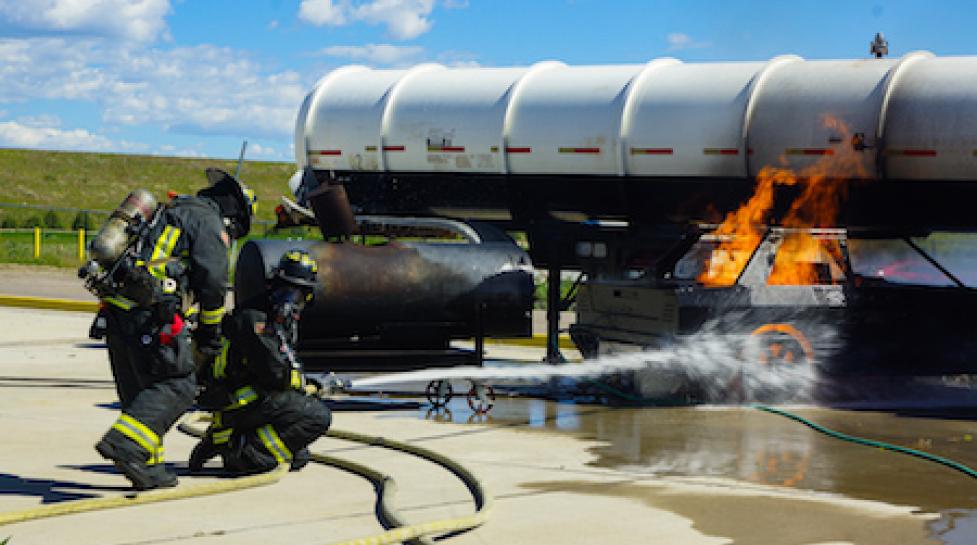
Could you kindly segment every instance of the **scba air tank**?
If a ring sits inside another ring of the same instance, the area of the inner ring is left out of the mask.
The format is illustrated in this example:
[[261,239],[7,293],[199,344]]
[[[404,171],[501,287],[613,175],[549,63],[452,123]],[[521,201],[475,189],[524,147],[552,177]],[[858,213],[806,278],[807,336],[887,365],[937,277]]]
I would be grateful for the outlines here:
[[119,206],[112,213],[109,218],[89,245],[89,254],[91,259],[95,261],[103,268],[109,268],[115,263],[132,241],[136,231],[132,228],[146,222],[150,221],[157,207],[157,200],[150,192],[144,189],[136,189],[129,194]]

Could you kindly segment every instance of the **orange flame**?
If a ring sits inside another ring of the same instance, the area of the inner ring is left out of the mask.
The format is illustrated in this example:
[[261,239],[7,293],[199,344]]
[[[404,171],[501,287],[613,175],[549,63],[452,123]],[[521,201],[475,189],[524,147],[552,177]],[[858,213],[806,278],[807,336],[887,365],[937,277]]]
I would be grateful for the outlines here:
[[[840,205],[847,196],[848,180],[854,177],[866,178],[862,154],[843,144],[831,148],[813,164],[796,173],[790,169],[766,166],[757,174],[757,188],[749,200],[737,210],[729,213],[714,233],[722,241],[713,251],[697,280],[707,286],[728,286],[734,283],[763,238],[764,230],[774,203],[775,187],[801,185],[804,189],[792,203],[782,222],[783,227],[793,228],[830,227],[836,224]],[[836,276],[837,271],[824,270],[826,264],[841,262],[841,250],[837,241],[820,240],[803,231],[789,233],[778,250],[768,283],[784,285],[805,285],[825,282]],[[823,120],[826,127],[841,135],[841,143],[852,142],[851,132],[845,123],[831,116],[824,116]],[[786,157],[781,157],[781,162],[786,163]]]

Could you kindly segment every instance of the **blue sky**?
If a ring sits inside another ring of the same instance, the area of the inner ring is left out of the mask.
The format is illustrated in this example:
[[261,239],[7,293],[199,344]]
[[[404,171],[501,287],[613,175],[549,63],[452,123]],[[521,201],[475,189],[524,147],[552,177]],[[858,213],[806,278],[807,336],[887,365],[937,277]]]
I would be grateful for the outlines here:
[[572,64],[640,63],[665,55],[686,61],[757,60],[791,52],[810,59],[866,57],[874,32],[885,32],[893,56],[924,48],[939,55],[977,54],[972,37],[977,17],[977,3],[965,1],[807,1],[455,0],[0,0],[0,146],[187,156],[235,157],[242,140],[248,140],[250,159],[291,161],[291,132],[299,102],[323,74],[350,62],[390,68],[431,61],[456,66],[525,65],[552,58]]

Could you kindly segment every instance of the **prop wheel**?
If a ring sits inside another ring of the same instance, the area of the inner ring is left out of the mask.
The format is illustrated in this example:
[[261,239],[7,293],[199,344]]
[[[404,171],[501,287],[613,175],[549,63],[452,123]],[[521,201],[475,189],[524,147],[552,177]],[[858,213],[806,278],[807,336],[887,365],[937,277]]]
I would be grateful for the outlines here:
[[450,382],[446,380],[436,380],[429,383],[426,389],[426,397],[433,407],[438,408],[446,406],[453,396],[453,389]]
[[495,397],[495,393],[491,386],[477,383],[473,384],[467,395],[468,406],[477,414],[485,414],[489,412],[494,405]]

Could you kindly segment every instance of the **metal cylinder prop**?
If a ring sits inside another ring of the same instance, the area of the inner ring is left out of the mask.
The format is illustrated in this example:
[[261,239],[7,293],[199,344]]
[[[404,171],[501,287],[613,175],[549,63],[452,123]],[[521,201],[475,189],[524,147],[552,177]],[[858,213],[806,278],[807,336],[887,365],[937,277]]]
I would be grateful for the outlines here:
[[271,270],[285,251],[296,247],[310,251],[318,263],[318,281],[314,303],[304,311],[300,329],[301,344],[308,345],[317,341],[371,339],[379,343],[422,345],[481,335],[487,337],[531,336],[531,314],[534,287],[529,256],[512,242],[486,242],[475,244],[395,242],[377,246],[369,246],[311,241],[253,240],[242,246],[235,272],[235,302],[242,307],[262,308]]

